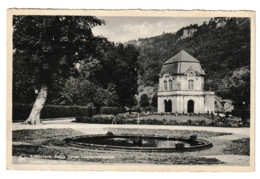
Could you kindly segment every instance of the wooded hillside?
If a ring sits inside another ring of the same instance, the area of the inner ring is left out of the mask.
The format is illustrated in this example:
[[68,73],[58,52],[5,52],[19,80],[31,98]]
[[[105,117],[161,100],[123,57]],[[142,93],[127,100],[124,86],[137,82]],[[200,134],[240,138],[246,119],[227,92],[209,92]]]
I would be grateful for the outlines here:
[[[138,60],[140,65],[139,80],[139,91],[143,91],[143,86],[147,88],[151,87],[156,88],[159,79],[158,75],[163,63],[180,51],[184,50],[199,60],[206,74],[205,81],[205,90],[211,90],[223,98],[231,99],[235,101],[235,105],[240,105],[244,101],[249,105],[250,95],[250,19],[246,18],[212,18],[209,22],[205,22],[199,26],[196,24],[185,27],[174,33],[165,33],[159,36],[127,42],[138,47],[140,51],[140,55]],[[189,36],[183,36],[184,31],[188,32]]]

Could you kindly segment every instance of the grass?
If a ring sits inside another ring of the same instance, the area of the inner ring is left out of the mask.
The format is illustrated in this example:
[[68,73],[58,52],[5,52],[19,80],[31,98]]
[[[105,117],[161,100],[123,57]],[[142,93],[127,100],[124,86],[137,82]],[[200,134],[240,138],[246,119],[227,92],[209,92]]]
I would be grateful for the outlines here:
[[22,141],[30,141],[42,139],[44,138],[45,139],[59,137],[63,137],[77,135],[81,135],[82,133],[77,131],[73,129],[40,129],[36,130],[21,130],[13,131],[12,136],[12,138],[13,142]]
[[248,138],[241,138],[243,139],[233,140],[232,140],[230,144],[224,149],[224,153],[227,154],[245,155],[250,155],[250,139]]
[[[82,135],[82,133],[75,130],[65,128],[67,129],[50,129],[28,130],[21,130],[13,131],[13,141],[17,143],[13,143],[13,156],[21,156],[36,157],[42,159],[46,159],[74,161],[90,162],[109,163],[132,163],[176,165],[209,165],[224,164],[221,161],[213,157],[203,157],[212,154],[223,154],[223,149],[220,147],[214,147],[208,150],[194,152],[176,153],[149,153],[133,151],[104,150],[85,148],[85,149],[68,146],[63,139],[75,135]],[[198,135],[198,138],[207,138],[207,140],[214,142],[213,136],[214,137],[226,135],[230,135],[230,133],[200,131],[178,130],[166,130],[144,129],[116,129],[108,128],[104,130],[110,131],[116,134],[141,134],[152,135],[152,134],[168,136],[183,136]],[[229,146],[225,143],[220,143],[220,146],[224,147]]]

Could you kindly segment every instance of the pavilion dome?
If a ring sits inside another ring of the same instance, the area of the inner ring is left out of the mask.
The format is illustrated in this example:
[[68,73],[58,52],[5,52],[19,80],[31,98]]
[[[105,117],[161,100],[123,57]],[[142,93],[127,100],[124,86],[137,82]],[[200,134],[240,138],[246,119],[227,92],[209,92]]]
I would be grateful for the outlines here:
[[204,70],[202,69],[199,61],[195,58],[186,52],[187,51],[182,50],[174,56],[165,62],[164,63],[161,70],[160,75],[161,76],[168,72],[169,74],[173,76],[176,75],[183,75],[188,71],[193,70],[197,75],[201,75],[204,76],[205,74]]

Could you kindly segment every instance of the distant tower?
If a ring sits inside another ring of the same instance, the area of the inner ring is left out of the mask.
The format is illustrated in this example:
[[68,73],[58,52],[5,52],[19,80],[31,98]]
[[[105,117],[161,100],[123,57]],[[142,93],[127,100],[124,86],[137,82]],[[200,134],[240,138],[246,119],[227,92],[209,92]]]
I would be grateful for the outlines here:
[[159,77],[158,102],[158,112],[198,113],[214,112],[214,103],[215,97],[214,92],[204,91],[204,78],[205,74],[201,66],[199,61],[183,50],[165,62],[162,67]]

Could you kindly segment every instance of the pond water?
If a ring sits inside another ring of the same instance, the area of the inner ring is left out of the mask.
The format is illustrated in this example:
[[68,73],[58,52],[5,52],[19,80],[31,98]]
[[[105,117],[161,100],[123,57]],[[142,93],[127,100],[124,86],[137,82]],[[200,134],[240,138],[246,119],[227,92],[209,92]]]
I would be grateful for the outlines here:
[[76,142],[88,144],[105,145],[116,146],[138,147],[145,147],[164,148],[175,148],[177,144],[183,143],[181,144],[183,144],[185,148],[191,146],[200,145],[200,142],[194,141],[173,139],[162,138],[148,137],[117,137],[119,136],[113,137],[109,137],[103,136],[105,137],[85,137],[74,139],[74,142]]

